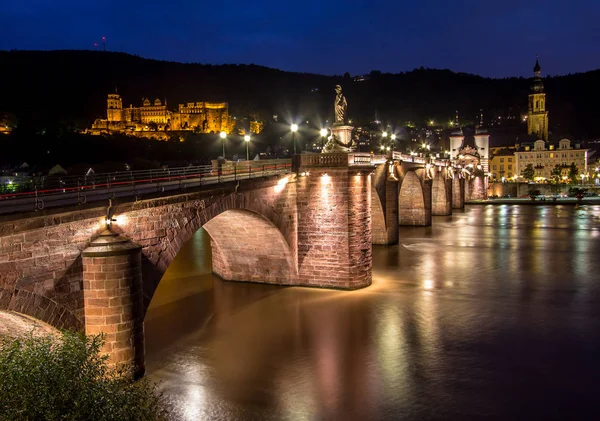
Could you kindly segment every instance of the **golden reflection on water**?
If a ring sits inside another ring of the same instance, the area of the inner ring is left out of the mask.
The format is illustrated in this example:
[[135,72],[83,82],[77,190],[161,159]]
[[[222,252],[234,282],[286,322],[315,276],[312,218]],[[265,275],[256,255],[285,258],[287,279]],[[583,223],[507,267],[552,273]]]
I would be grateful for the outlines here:
[[[209,238],[201,229],[180,252],[159,286],[146,317],[147,371],[178,406],[181,420],[287,420],[472,419],[496,416],[500,419],[550,419],[552,413],[523,397],[538,389],[545,391],[544,399],[565,399],[565,390],[576,390],[581,409],[595,401],[594,393],[571,386],[573,372],[594,374],[597,363],[593,344],[600,345],[600,293],[596,279],[600,269],[597,231],[589,226],[600,214],[598,207],[588,209],[583,223],[573,209],[547,209],[508,207],[474,207],[450,217],[435,218],[432,228],[402,228],[400,245],[374,248],[373,284],[367,288],[350,292],[225,282],[211,275]],[[547,359],[552,358],[562,358],[560,366]],[[577,358],[569,358],[570,352],[577,352]],[[537,219],[544,217],[543,228]]]

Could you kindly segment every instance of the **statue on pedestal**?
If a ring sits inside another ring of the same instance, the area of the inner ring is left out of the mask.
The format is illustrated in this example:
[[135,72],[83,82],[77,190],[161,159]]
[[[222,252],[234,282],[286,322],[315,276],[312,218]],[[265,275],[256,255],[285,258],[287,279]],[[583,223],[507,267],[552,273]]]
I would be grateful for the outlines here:
[[345,97],[342,93],[342,89],[340,85],[336,85],[335,90],[337,95],[336,96],[334,104],[335,120],[334,125],[345,125],[345,119],[347,107],[347,102]]
[[335,89],[336,93],[336,97],[334,103],[334,111],[335,117],[333,126],[331,128],[331,135],[328,139],[327,143],[323,148],[322,153],[349,152],[353,150],[356,146],[352,138],[352,127],[346,124],[346,117],[347,103],[346,99],[342,93],[342,89],[340,85],[336,85]]

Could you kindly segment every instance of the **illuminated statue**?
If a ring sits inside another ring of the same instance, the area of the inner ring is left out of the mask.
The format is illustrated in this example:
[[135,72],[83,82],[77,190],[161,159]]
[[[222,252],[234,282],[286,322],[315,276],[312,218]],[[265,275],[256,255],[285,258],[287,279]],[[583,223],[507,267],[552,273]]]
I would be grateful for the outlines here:
[[340,85],[336,85],[335,90],[337,94],[335,99],[334,106],[335,116],[335,120],[334,124],[343,125],[345,122],[345,118],[347,107],[347,103],[346,99],[342,93],[342,89]]

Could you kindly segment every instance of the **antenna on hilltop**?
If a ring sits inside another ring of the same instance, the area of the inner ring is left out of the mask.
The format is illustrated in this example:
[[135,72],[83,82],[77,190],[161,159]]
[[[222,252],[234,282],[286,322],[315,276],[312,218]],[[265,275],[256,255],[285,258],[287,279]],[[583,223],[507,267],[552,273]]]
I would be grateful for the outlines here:
[[103,51],[106,51],[106,36],[102,36]]
[[98,48],[98,43],[95,42],[93,45],[94,46],[94,50],[97,50]]

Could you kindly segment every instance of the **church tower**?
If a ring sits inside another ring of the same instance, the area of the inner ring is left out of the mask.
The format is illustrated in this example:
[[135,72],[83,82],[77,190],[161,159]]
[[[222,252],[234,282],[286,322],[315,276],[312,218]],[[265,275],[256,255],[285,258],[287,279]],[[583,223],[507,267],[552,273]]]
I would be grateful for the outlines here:
[[546,100],[546,94],[544,93],[544,89],[538,57],[536,57],[536,63],[534,69],[534,76],[528,103],[528,118],[527,122],[528,130],[528,134],[535,134],[539,139],[548,140],[548,113],[545,106]]
[[118,122],[123,120],[122,100],[119,94],[115,93],[108,95],[107,104],[107,119],[109,122],[112,121]]

